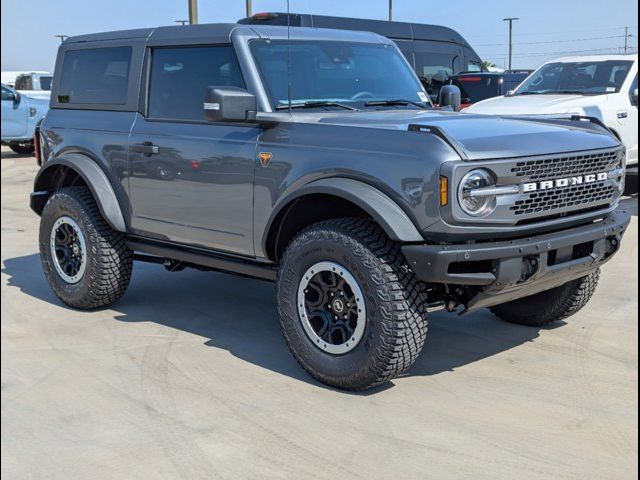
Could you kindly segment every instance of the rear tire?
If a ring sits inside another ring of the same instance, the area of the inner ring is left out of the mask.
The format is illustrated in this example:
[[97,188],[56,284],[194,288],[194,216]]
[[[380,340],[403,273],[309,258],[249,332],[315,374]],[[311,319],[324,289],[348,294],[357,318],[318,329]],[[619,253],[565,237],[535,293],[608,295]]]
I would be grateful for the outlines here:
[[498,317],[509,322],[527,326],[540,327],[571,317],[582,309],[592,298],[596,290],[600,276],[599,269],[586,276],[551,290],[503,304],[492,307],[491,311]]
[[55,192],[48,200],[41,214],[40,233],[39,237],[41,261],[45,275],[55,294],[66,304],[76,309],[89,310],[107,307],[117,301],[125,292],[130,280],[133,262],[133,254],[126,244],[124,235],[113,230],[103,218],[89,189],[85,187],[66,187]]
[[35,153],[35,148],[33,143],[13,143],[9,144],[9,148],[14,152],[21,155],[29,155]]
[[[278,310],[283,333],[289,348],[300,365],[315,378],[328,385],[347,390],[363,390],[385,383],[408,369],[414,363],[422,348],[427,334],[426,300],[425,287],[408,268],[398,245],[389,239],[380,227],[368,220],[348,218],[317,223],[299,234],[288,247],[282,260],[277,283]],[[319,284],[339,286],[326,289],[322,297],[317,296]],[[341,319],[350,317],[347,334],[341,332],[347,321]],[[347,315],[346,307],[352,308],[352,313]],[[333,300],[323,302],[320,298]]]

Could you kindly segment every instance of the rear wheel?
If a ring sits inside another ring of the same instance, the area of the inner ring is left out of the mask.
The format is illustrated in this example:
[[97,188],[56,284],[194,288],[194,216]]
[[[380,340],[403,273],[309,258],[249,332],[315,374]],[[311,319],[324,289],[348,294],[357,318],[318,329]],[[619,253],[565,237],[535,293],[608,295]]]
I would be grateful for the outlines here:
[[23,142],[21,143],[13,143],[9,144],[10,149],[14,152],[18,154],[26,155],[33,154],[35,151],[34,143],[30,142]]
[[322,222],[309,228],[297,236],[287,249],[282,260],[277,284],[279,313],[282,330],[288,345],[294,356],[305,370],[322,382],[335,387],[351,390],[361,390],[381,384],[402,373],[413,364],[422,349],[427,331],[425,287],[405,265],[405,261],[398,245],[390,240],[376,224],[364,219],[341,219]]
[[529,326],[540,327],[572,316],[581,310],[592,299],[599,281],[600,271],[599,269],[586,276],[556,288],[535,295],[492,307],[491,311],[500,318],[509,322]]
[[129,283],[132,271],[133,257],[132,253],[125,243],[124,235],[111,229],[101,215],[91,192],[85,187],[68,187],[55,192],[49,199],[42,212],[39,237],[41,260],[46,277],[54,292],[63,302],[72,307],[85,310],[96,309],[108,306],[118,300],[124,293]]

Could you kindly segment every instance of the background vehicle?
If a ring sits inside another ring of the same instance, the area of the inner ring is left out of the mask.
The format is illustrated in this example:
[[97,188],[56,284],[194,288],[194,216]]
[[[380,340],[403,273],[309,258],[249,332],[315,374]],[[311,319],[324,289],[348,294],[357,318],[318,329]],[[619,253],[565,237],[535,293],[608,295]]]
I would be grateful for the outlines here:
[[290,14],[288,19],[286,13],[260,13],[250,17],[242,19],[237,23],[260,25],[287,25],[288,20],[292,26],[337,29],[374,32],[393,40],[414,69],[434,103],[437,103],[440,89],[446,82],[449,76],[463,72],[481,72],[485,70],[482,60],[467,41],[457,32],[449,27],[421,24],[314,15],[306,14]]
[[627,164],[637,170],[638,160],[638,54],[634,55],[612,55],[562,58],[543,65],[510,95],[480,102],[466,109],[465,113],[473,113],[497,115],[546,115],[571,114],[595,117],[604,123],[627,147]]
[[50,73],[38,72],[30,72],[18,75],[15,80],[14,88],[24,95],[27,95],[33,98],[42,98],[49,99],[50,95],[51,85],[53,77]]
[[512,70],[514,71],[496,72],[479,72],[471,73],[467,72],[456,75],[452,75],[448,79],[451,84],[460,88],[462,96],[462,108],[466,108],[472,104],[491,98],[505,95],[509,92],[516,89],[534,70]]
[[1,75],[1,83],[11,87],[14,87],[16,79],[19,76],[28,73],[40,74],[45,75],[51,75],[51,72],[41,71],[34,71],[30,72],[20,71],[2,71],[0,75]]
[[1,104],[1,140],[3,145],[8,145],[14,152],[22,154],[32,153],[34,150],[34,145],[33,141],[35,129],[38,124],[44,117],[48,109],[49,100],[30,98],[3,84],[1,87],[2,91]]
[[128,287],[134,259],[164,264],[171,272],[187,267],[224,271],[276,282],[279,317],[285,339],[296,360],[317,379],[335,387],[358,390],[378,385],[407,370],[419,355],[427,335],[427,312],[439,309],[469,313],[487,307],[509,322],[538,327],[572,315],[586,305],[598,284],[599,270],[617,251],[631,216],[618,208],[623,185],[625,149],[608,130],[592,122],[561,120],[517,120],[433,110],[419,80],[392,41],[375,33],[235,24],[170,27],[89,35],[67,39],[59,49],[50,110],[40,129],[43,165],[35,180],[30,207],[41,216],[39,243],[43,270],[54,292],[64,303],[79,309],[104,308],[119,299]]

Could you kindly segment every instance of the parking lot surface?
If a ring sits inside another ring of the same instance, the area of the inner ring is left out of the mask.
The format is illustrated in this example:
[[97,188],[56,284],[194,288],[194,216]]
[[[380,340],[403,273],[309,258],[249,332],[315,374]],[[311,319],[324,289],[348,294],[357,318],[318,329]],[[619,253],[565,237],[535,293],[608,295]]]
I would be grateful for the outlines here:
[[158,265],[136,264],[129,292],[113,309],[87,313],[66,309],[51,292],[40,269],[37,245],[38,218],[28,209],[28,197],[36,169],[34,158],[16,155],[2,147],[2,195],[2,473],[6,478],[91,479],[218,479],[460,479],[610,479],[637,478],[638,334],[637,195],[624,202],[635,213],[621,252],[604,270],[601,285],[592,303],[582,313],[552,328],[539,330],[502,323],[486,311],[462,318],[449,314],[433,314],[426,347],[410,372],[386,386],[363,394],[349,394],[324,387],[302,371],[290,355],[279,332],[273,284],[220,274],[189,271],[171,274]]

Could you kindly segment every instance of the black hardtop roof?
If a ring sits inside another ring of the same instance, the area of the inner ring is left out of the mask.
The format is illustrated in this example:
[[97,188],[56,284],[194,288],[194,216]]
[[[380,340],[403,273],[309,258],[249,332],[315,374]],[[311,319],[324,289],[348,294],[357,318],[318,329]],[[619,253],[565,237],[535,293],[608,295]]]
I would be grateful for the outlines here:
[[[63,45],[82,43],[89,43],[111,41],[143,40],[152,45],[196,43],[228,43],[233,32],[239,30],[251,35],[274,38],[285,38],[289,36],[288,28],[282,26],[262,25],[216,24],[198,24],[196,25],[173,26],[105,32],[75,36],[66,39]],[[314,39],[388,43],[389,41],[384,37],[368,31],[336,30],[321,28],[296,28],[291,30],[290,35],[291,39]]]
[[[290,13],[290,19],[291,25],[296,26],[371,31],[390,38],[413,40],[428,40],[450,42],[467,45],[466,40],[456,31],[448,27],[436,25],[368,19]],[[238,23],[255,25],[261,23],[260,16],[254,16],[241,19]],[[279,24],[286,23],[287,13],[274,12],[268,14],[279,19]]]

